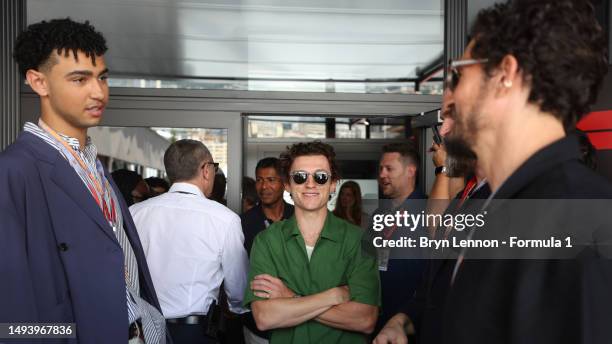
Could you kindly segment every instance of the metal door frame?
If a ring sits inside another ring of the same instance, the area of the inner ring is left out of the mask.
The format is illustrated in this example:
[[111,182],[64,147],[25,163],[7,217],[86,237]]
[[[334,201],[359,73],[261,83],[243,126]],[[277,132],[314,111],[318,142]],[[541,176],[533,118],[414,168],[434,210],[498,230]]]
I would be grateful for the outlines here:
[[[229,208],[239,213],[241,206],[240,191],[243,172],[243,161],[242,157],[244,140],[243,125],[243,114],[268,114],[328,116],[351,116],[363,114],[370,117],[385,116],[415,115],[438,107],[442,97],[433,95],[380,94],[341,94],[290,92],[266,92],[210,90],[156,89],[124,88],[110,88],[110,99],[101,126],[152,127],[221,128],[228,129],[228,182],[227,199]],[[37,120],[39,111],[39,97],[27,86],[23,84],[21,96],[21,123]]]

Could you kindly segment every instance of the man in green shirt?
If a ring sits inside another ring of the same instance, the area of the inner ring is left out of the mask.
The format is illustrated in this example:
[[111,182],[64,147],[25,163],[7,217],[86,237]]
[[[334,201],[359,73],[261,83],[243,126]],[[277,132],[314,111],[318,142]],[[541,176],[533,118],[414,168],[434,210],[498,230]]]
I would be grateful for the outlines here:
[[281,157],[283,176],[287,180],[286,189],[291,195],[295,204],[295,216],[287,220],[275,223],[256,237],[251,252],[251,265],[249,275],[250,286],[245,290],[244,305],[251,307],[258,328],[262,330],[272,330],[271,343],[362,343],[366,341],[365,335],[372,332],[378,316],[378,307],[380,303],[380,284],[375,258],[362,249],[362,231],[357,227],[336,217],[326,209],[330,193],[335,191],[338,172],[333,148],[325,143],[316,142],[294,144]]

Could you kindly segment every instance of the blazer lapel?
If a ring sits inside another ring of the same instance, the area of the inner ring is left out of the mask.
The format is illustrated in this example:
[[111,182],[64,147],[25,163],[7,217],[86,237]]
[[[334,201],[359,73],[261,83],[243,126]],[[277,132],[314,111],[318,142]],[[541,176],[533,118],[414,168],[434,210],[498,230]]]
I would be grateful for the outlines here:
[[112,230],[112,228],[104,216],[98,205],[78,175],[70,165],[66,162],[59,152],[51,173],[51,180],[74,201],[76,205],[80,207],[100,228],[111,239],[118,244],[116,237]]

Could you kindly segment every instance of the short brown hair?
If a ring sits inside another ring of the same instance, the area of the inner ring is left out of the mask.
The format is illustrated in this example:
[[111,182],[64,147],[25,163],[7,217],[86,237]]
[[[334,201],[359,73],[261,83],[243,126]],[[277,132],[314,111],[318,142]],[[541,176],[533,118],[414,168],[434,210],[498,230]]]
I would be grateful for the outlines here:
[[413,144],[409,143],[390,143],[382,146],[382,153],[399,153],[401,161],[405,166],[409,164],[414,164],[418,169],[420,165],[420,160],[417,149]]
[[336,154],[332,146],[317,140],[312,142],[300,142],[287,147],[286,151],[282,153],[280,157],[282,176],[287,182],[289,179],[289,175],[291,167],[296,158],[303,156],[310,156],[321,155],[326,157],[330,166],[331,171],[331,180],[340,180],[339,169],[336,160]]

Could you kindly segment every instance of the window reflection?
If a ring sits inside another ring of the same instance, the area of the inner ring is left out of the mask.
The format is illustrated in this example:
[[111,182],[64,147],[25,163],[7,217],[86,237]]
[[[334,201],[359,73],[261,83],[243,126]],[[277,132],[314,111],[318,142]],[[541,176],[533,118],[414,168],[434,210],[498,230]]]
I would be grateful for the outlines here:
[[333,117],[265,116],[248,116],[248,138],[255,139],[288,138],[323,139],[329,138],[342,139],[395,139],[405,137],[404,117],[383,118],[379,117]]

